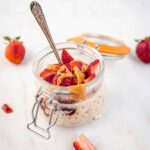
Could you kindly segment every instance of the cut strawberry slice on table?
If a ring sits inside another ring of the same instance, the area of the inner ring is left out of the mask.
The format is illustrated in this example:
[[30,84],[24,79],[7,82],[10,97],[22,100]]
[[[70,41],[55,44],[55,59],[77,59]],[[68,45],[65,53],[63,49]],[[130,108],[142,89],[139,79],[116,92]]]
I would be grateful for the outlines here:
[[64,64],[69,63],[74,60],[72,56],[64,49],[62,51],[62,60]]
[[3,111],[6,113],[12,113],[13,111],[13,110],[8,104],[4,104],[2,107]]
[[96,60],[90,63],[88,67],[87,74],[88,72],[88,76],[89,76],[95,73],[97,68],[100,63],[100,62],[97,58]]
[[84,135],[80,135],[80,137],[76,140],[73,142],[73,147],[74,145],[75,150],[96,150],[96,149]]

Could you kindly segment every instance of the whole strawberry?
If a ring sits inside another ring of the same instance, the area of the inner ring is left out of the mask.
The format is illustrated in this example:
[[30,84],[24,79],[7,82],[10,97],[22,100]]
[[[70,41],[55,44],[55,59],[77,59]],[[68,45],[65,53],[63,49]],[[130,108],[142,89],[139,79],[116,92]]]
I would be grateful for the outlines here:
[[146,38],[140,41],[137,45],[136,49],[136,53],[139,59],[145,63],[150,63],[150,37],[146,37]]
[[5,55],[7,59],[11,62],[15,64],[19,64],[23,61],[25,54],[25,48],[22,42],[18,40],[20,40],[20,37],[16,37],[15,39],[10,38],[9,36],[5,36],[4,38],[8,43],[8,44],[5,51]]

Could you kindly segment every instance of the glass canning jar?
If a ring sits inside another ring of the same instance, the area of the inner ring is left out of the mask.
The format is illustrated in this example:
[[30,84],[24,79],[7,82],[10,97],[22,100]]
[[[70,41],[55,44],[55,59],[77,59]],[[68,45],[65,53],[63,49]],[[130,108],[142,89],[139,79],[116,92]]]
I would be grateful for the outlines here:
[[[63,48],[67,49],[67,50],[76,60],[80,60],[88,64],[96,59],[100,59],[100,64],[96,72],[96,76],[93,80],[88,83],[77,86],[74,88],[59,86],[54,85],[47,82],[42,79],[39,75],[42,70],[47,67],[48,64],[53,64],[58,63],[53,52],[50,47],[46,48],[39,53],[35,59],[33,67],[33,71],[37,87],[39,89],[36,95],[36,101],[33,107],[32,111],[32,115],[33,121],[28,125],[28,129],[43,138],[47,140],[50,136],[49,130],[54,124],[64,126],[74,126],[82,124],[94,119],[95,119],[99,116],[102,106],[104,98],[103,89],[104,62],[102,57],[100,53],[93,48],[83,44],[72,43],[68,42],[63,42],[65,43],[60,43],[56,44],[57,49],[60,55]],[[38,125],[37,120],[39,116],[43,118],[49,122],[47,127],[45,128]],[[33,129],[31,126],[33,124],[35,128],[40,130],[40,132]]]

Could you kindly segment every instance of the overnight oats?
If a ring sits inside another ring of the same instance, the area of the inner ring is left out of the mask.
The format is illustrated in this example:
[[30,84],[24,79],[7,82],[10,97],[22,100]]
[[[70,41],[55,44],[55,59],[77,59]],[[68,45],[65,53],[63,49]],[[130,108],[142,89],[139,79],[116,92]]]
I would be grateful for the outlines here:
[[58,52],[61,57],[63,64],[58,64],[58,63],[53,52],[49,47],[39,53],[35,60],[33,68],[37,86],[40,90],[40,95],[37,96],[41,98],[39,106],[40,115],[44,118],[48,118],[52,123],[54,119],[57,125],[68,126],[72,126],[79,125],[91,120],[95,119],[99,116],[103,102],[103,77],[104,63],[102,58],[100,54],[94,49],[83,44],[79,44],[66,42],[67,43],[60,43],[56,45]]

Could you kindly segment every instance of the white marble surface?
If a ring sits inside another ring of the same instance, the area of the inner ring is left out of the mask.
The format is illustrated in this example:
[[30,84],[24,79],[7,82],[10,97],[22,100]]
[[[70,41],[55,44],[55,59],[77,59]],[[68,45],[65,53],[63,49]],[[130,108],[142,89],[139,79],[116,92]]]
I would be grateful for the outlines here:
[[[9,115],[5,114],[0,108],[0,149],[3,150],[60,150],[73,150],[72,143],[73,139],[77,138],[81,133],[85,134],[99,150],[150,150],[150,104],[150,65],[143,64],[134,56],[135,48],[135,44],[134,39],[143,37],[150,34],[150,21],[149,17],[150,13],[150,0],[114,0],[56,0],[39,0],[42,5],[55,40],[57,42],[63,41],[67,38],[86,32],[95,32],[113,36],[120,38],[126,42],[132,49],[132,54],[124,59],[119,61],[110,62],[106,62],[105,77],[105,102],[103,108],[101,119],[79,127],[69,128],[59,127],[55,127],[51,130],[52,134],[51,140],[47,141],[42,140],[36,137],[27,131],[26,125],[31,119],[30,112],[34,99],[35,88],[33,81],[32,69],[33,58],[40,50],[48,45],[48,44],[29,10],[29,0],[0,0],[0,71],[0,106],[4,103],[10,104],[14,109],[14,113]],[[4,46],[2,36],[7,35],[13,36],[20,35],[26,47],[26,56],[24,62],[18,66],[12,64],[7,61],[4,56]]]

